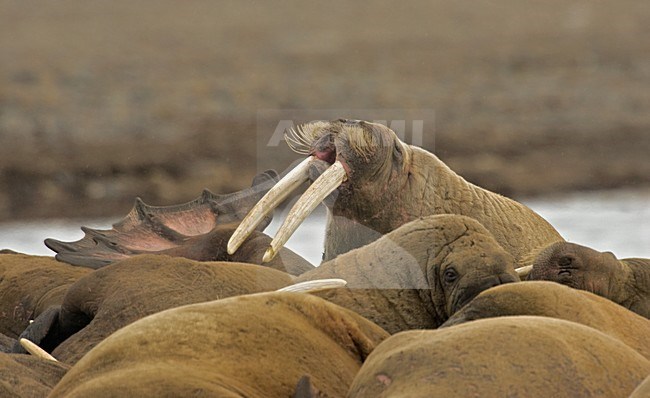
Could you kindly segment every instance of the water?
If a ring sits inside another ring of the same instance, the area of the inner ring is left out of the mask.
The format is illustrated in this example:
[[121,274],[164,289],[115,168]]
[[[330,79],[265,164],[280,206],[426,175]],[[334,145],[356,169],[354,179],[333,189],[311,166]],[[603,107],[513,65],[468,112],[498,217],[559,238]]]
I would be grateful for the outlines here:
[[[612,192],[581,193],[568,196],[527,201],[526,204],[553,224],[567,240],[588,246],[601,251],[612,251],[618,258],[633,257],[650,257],[650,191],[610,191]],[[46,220],[40,221],[0,223],[0,248],[8,248],[19,252],[42,255],[54,255],[42,242],[49,237],[64,241],[79,240],[83,235],[79,227],[83,225],[95,228],[108,229],[115,220]],[[321,208],[303,224],[286,245],[314,264],[320,263],[324,236],[325,214]],[[267,230],[270,235],[274,234],[285,214],[277,214],[274,220]]]

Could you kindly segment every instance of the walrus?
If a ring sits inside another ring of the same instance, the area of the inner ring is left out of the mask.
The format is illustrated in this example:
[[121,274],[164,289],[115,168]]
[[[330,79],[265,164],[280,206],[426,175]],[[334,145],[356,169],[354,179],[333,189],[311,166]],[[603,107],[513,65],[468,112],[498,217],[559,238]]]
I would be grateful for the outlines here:
[[55,261],[52,257],[42,256],[37,256],[15,253],[0,254],[0,332],[14,339],[28,326],[29,322],[49,307],[61,303],[68,287],[83,276],[87,274],[92,270],[72,266]]
[[530,254],[550,243],[563,240],[559,233],[544,219],[522,204],[471,184],[455,173],[433,154],[422,149],[402,142],[392,130],[383,125],[364,121],[339,119],[331,122],[318,121],[305,124],[286,134],[287,143],[296,151],[308,156],[272,188],[249,213],[229,240],[228,253],[234,253],[259,222],[302,184],[311,179],[313,183],[293,207],[268,249],[263,260],[270,261],[297,227],[322,200],[329,207],[323,261],[327,261],[370,242],[402,225],[419,217],[436,214],[457,214],[474,218],[487,228],[503,248],[514,256],[520,266],[530,265]]
[[577,289],[586,290],[611,300],[620,305],[645,317],[650,319],[650,259],[634,258],[617,259],[612,252],[600,252],[590,248],[573,243],[563,242],[557,242],[542,250],[535,259],[528,280],[545,280],[557,282]]
[[18,354],[14,354],[0,353],[0,396],[5,397],[46,397],[65,374],[71,366],[62,363],[41,359],[33,356]]
[[50,398],[137,396],[142,397],[179,396],[205,396],[288,397],[292,395],[299,380],[306,374],[325,395],[331,397],[343,397],[368,354],[389,334],[376,325],[353,312],[319,298],[306,294],[273,292],[248,295],[174,308],[142,319],[119,330],[98,345],[71,368],[51,393]]
[[404,332],[392,336],[382,342],[370,355],[355,378],[347,396],[351,398],[390,396],[411,397],[538,397],[627,397],[650,372],[650,361],[621,341],[594,329],[574,322],[546,317],[514,316],[479,320],[443,329]]
[[650,320],[643,317],[609,300],[589,292],[575,289],[548,281],[525,281],[527,282],[496,286],[484,291],[448,319],[440,328],[448,327],[480,319],[510,316],[527,315],[553,317],[579,323],[597,329],[618,339],[636,350],[650,360]]
[[[255,292],[276,290],[290,284],[325,279],[338,278],[347,281],[347,288],[314,293],[358,313],[392,333],[407,329],[436,327],[480,292],[498,284],[518,281],[512,256],[499,246],[486,229],[471,218],[453,215],[437,215],[412,221],[370,244],[346,254],[296,278],[285,273],[257,265],[219,262],[200,262],[158,255],[141,255],[98,269],[70,287],[60,308],[51,308],[40,316],[20,336],[34,342],[63,362],[74,363],[99,342],[118,329],[147,315],[176,306]],[[15,345],[17,352],[24,352],[21,346]]]
[[[101,230],[83,227],[84,237],[76,242],[64,242],[49,238],[45,240],[46,246],[57,253],[55,259],[74,265],[96,269],[141,254],[160,254],[200,261],[222,261],[261,264],[264,253],[272,239],[261,232],[271,221],[271,217],[265,217],[242,245],[239,251],[231,255],[226,252],[226,243],[242,219],[278,178],[276,171],[268,170],[255,176],[250,188],[227,194],[215,194],[206,189],[198,198],[184,204],[167,206],[149,206],[138,197],[131,211],[110,230]],[[279,256],[264,265],[274,269],[285,271],[293,275],[298,275],[314,268],[308,261],[287,248],[283,248]]]
[[628,398],[646,398],[650,396],[650,374],[632,393]]
[[[80,279],[69,288],[60,305],[51,307],[34,320],[19,336],[35,343],[61,361],[72,365],[100,342],[117,330],[146,316],[174,307],[246,294],[276,290],[293,284],[293,279],[289,274],[266,267],[250,264],[223,262],[200,262],[183,258],[158,255],[139,255],[101,268]],[[12,351],[24,353],[24,349],[16,342]]]
[[455,215],[435,215],[414,220],[401,226],[370,244],[343,254],[296,278],[296,282],[328,278],[340,278],[348,282],[346,287],[315,294],[339,305],[352,310],[369,319],[391,333],[412,329],[435,328],[482,291],[496,285],[520,281],[514,267],[514,258],[499,245],[488,231],[473,218]]
[[2,333],[0,333],[0,352],[2,352],[6,353],[11,352],[11,348],[15,345],[16,339],[9,337]]

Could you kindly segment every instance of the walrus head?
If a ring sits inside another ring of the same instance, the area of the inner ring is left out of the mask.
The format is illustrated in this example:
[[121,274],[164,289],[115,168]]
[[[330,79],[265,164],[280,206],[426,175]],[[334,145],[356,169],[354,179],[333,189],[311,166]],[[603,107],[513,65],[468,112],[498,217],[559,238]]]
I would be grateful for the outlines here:
[[383,175],[390,173],[392,165],[398,163],[402,160],[402,144],[393,131],[384,125],[360,120],[353,120],[340,119],[330,122],[317,121],[305,124],[288,131],[286,138],[288,144],[295,152],[311,156],[325,163],[319,163],[327,168],[335,163],[340,162],[346,174],[346,180],[340,188],[359,188],[364,185],[378,185],[368,183],[369,179],[375,180]]
[[[368,220],[382,220],[381,213],[386,209],[376,205],[377,199],[386,196],[386,191],[391,185],[391,179],[404,168],[405,160],[409,155],[406,147],[392,130],[383,125],[365,121],[341,119],[329,122],[319,121],[307,123],[288,132],[286,136],[287,143],[294,151],[308,156],[275,185],[242,222],[229,241],[228,252],[233,254],[259,222],[303,183],[312,179],[312,184],[292,208],[266,253],[265,261],[270,261],[306,217],[307,217],[323,199],[330,209],[332,216],[344,218],[360,224]],[[379,235],[391,230],[401,224],[379,228]],[[371,231],[372,239],[367,239],[363,244],[378,237],[375,231]]]
[[475,220],[464,216],[444,214],[424,217],[405,224],[367,245],[350,251],[322,264],[318,267],[299,276],[296,281],[330,278],[341,278],[347,282],[346,288],[329,291],[320,296],[360,314],[376,323],[390,333],[411,329],[436,328],[482,291],[491,287],[520,280],[514,269],[515,259],[502,248],[485,228]]
[[[436,312],[445,319],[454,314],[481,292],[495,286],[520,281],[514,270],[514,259],[498,245],[487,231],[473,220],[463,218],[467,229],[446,245],[436,245],[439,250],[435,251],[434,257],[430,259],[430,263],[436,265],[428,267],[428,272],[435,272],[436,276],[428,276],[429,283],[432,287],[433,302],[437,304],[444,303],[444,308],[436,308]],[[453,230],[453,226],[448,222],[444,229]]]
[[600,252],[584,246],[566,242],[558,242],[548,246],[539,253],[534,261],[528,280],[545,280],[557,282],[577,289],[586,290],[605,297],[611,297],[614,292],[618,292],[620,280],[625,274],[622,264],[611,252]]

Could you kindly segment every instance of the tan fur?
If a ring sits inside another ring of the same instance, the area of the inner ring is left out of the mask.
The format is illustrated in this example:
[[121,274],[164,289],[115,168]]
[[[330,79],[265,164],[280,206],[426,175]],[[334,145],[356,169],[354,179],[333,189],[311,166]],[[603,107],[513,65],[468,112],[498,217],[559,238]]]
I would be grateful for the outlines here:
[[146,316],[167,309],[188,304],[213,300],[245,294],[276,290],[294,283],[288,274],[271,269],[250,264],[211,262],[199,262],[186,259],[155,255],[141,255],[104,267],[81,279],[70,288],[63,302],[60,318],[74,324],[73,319],[88,318],[92,320],[88,325],[68,338],[52,351],[53,356],[62,361],[72,364],[76,362],[97,344],[118,329]]
[[55,261],[52,257],[36,256],[21,254],[0,254],[0,333],[15,338],[29,325],[29,320],[34,318],[50,306],[60,304],[68,286],[91,271],[85,268],[75,267]]
[[645,318],[595,294],[570,288],[553,282],[532,281],[498,286],[484,291],[462,309],[451,317],[442,327],[447,327],[480,319],[506,316],[529,315],[552,317],[575,322],[591,327],[618,339],[636,350],[650,360],[650,320]]
[[646,398],[650,397],[650,374],[633,392],[629,397],[630,398]]
[[237,297],[172,309],[143,319],[116,332],[91,351],[72,368],[56,387],[51,397],[104,397],[129,396],[147,397],[200,395],[207,396],[287,397],[293,393],[299,380],[306,374],[329,397],[343,397],[363,361],[376,345],[388,336],[385,331],[354,313],[311,295],[291,293],[265,293]]
[[530,265],[533,252],[550,243],[563,240],[557,231],[541,217],[522,204],[471,184],[455,173],[433,154],[423,149],[401,142],[393,131],[382,125],[362,121],[350,123],[337,121],[329,123],[328,131],[334,138],[337,159],[346,164],[349,180],[338,189],[338,199],[331,205],[326,236],[324,260],[328,260],[355,248],[360,247],[408,222],[420,217],[437,214],[451,214],[464,215],[475,219],[485,226],[503,248],[514,256],[519,266]]
[[463,179],[434,155],[418,147],[407,146],[407,151],[411,151],[413,160],[409,169],[416,178],[408,185],[415,186],[420,184],[427,185],[426,191],[431,199],[420,212],[459,214],[474,218],[489,230],[500,245],[514,256],[520,266],[531,265],[531,253],[548,244],[562,239],[558,232],[540,216],[525,206],[515,201],[472,184]]
[[66,373],[69,368],[69,365],[38,358],[29,355],[0,353],[0,397],[45,397]]
[[[415,220],[400,227],[368,245],[344,254],[298,277],[297,282],[325,278],[341,278],[347,281],[347,287],[316,294],[356,312],[373,321],[392,333],[408,329],[437,327],[455,311],[457,305],[462,304],[460,294],[477,294],[490,286],[519,279],[514,270],[514,259],[499,246],[486,229],[473,219],[455,215],[438,215]],[[443,270],[452,265],[463,277],[449,287],[442,283]]]
[[606,397],[627,397],[650,372],[650,361],[621,341],[589,327],[568,321],[544,317],[517,316],[481,320],[439,330],[402,332],[389,338],[377,347],[366,361],[354,381],[348,394],[350,398],[389,396],[410,397],[505,397],[509,396],[569,398],[593,396]]

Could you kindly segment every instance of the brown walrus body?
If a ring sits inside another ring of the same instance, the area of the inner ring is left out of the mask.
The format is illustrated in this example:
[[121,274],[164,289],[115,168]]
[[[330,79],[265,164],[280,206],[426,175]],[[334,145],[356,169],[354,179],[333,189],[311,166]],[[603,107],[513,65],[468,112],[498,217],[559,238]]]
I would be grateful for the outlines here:
[[[378,167],[379,172],[367,181],[359,181],[360,176],[351,176],[348,185],[359,184],[349,189],[339,189],[339,194],[332,208],[326,234],[325,259],[331,258],[358,246],[359,232],[363,237],[369,230],[384,234],[413,219],[434,214],[457,214],[474,218],[487,228],[501,246],[514,256],[519,263],[527,265],[529,254],[541,246],[562,239],[556,230],[541,217],[520,203],[483,189],[464,180],[433,154],[420,148],[402,143],[391,130],[382,125],[364,124],[359,127],[381,136],[385,146],[366,164],[358,160],[352,161],[346,156],[347,164],[356,164],[358,168],[369,168],[368,172],[358,173],[367,176],[376,169],[377,154],[384,164]],[[359,157],[352,148],[341,154]]]
[[455,215],[439,215],[421,218],[403,225],[372,243],[344,254],[297,278],[296,282],[325,278],[341,278],[347,281],[346,287],[317,294],[335,303],[352,310],[373,321],[391,333],[410,329],[435,328],[480,292],[490,287],[519,280],[514,268],[514,259],[494,239],[489,232],[474,219]]
[[53,314],[46,312],[23,332],[23,337],[33,341],[62,361],[73,364],[101,341],[120,328],[148,315],[170,308],[245,294],[276,290],[293,283],[291,276],[283,272],[251,264],[191,261],[187,259],[156,255],[141,255],[101,268],[82,278],[70,287],[60,307],[49,309]]
[[482,292],[459,311],[450,317],[441,327],[448,327],[480,319],[521,315],[544,316],[567,320],[588,326],[615,337],[640,353],[650,360],[650,320],[643,317],[616,304],[609,300],[588,292],[574,289],[555,283],[543,281],[527,281],[527,282],[498,286]]
[[65,374],[69,368],[69,365],[28,355],[0,353],[0,397],[46,397]]
[[545,317],[517,316],[485,319],[437,330],[403,332],[389,337],[373,351],[357,375],[348,394],[349,398],[396,396],[413,398],[424,397],[505,397],[509,396],[569,398],[594,396],[605,397],[627,397],[650,372],[650,361],[621,341],[587,326],[568,321]]
[[176,308],[147,317],[116,332],[96,347],[71,368],[52,393],[51,398],[136,396],[140,397],[181,396],[214,396],[287,397],[292,395],[299,380],[306,374],[326,396],[337,397],[344,396],[354,376],[367,356],[388,334],[377,326],[356,314],[319,298],[304,294],[288,293],[265,293],[237,297]]
[[600,252],[584,246],[566,242],[559,242],[549,246],[540,252],[535,259],[532,270],[528,277],[529,280],[547,280],[557,282],[574,288],[588,291],[609,299],[645,317],[650,319],[650,259],[632,258],[618,260],[611,252]]
[[57,305],[61,303],[68,287],[77,280],[92,270],[75,267],[55,261],[52,257],[33,256],[22,254],[0,254],[0,333],[5,334],[9,337],[16,338],[28,325],[30,320],[37,316],[51,305]]

